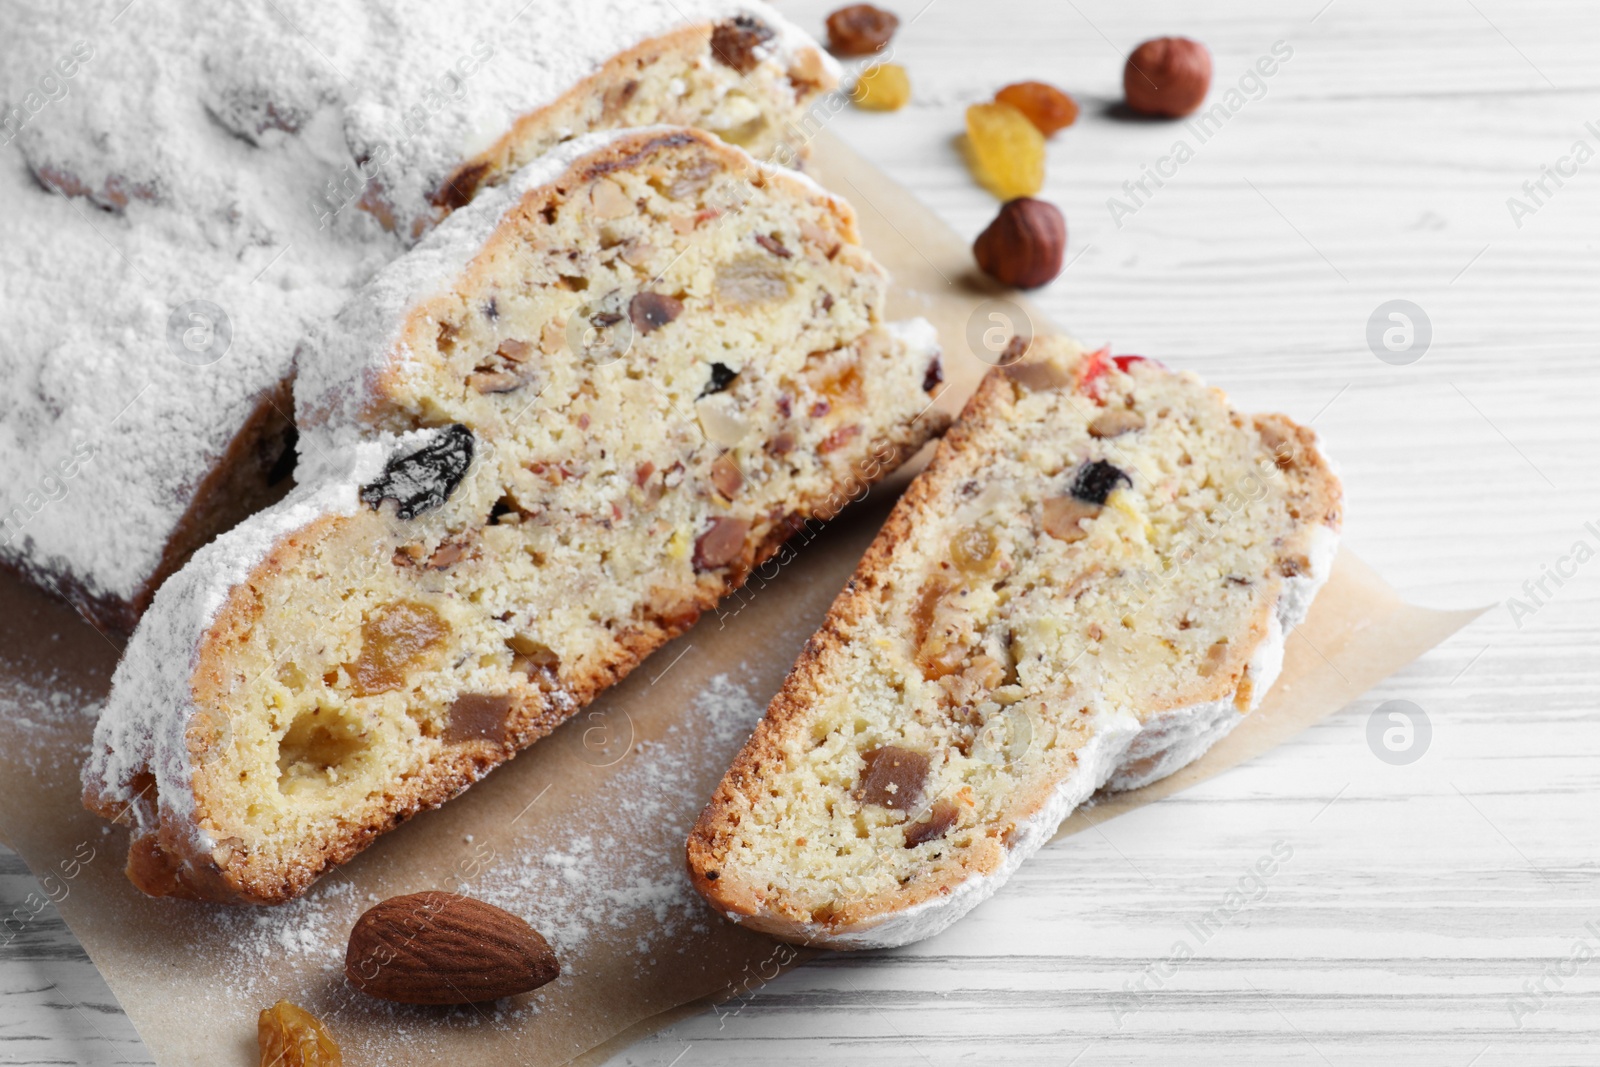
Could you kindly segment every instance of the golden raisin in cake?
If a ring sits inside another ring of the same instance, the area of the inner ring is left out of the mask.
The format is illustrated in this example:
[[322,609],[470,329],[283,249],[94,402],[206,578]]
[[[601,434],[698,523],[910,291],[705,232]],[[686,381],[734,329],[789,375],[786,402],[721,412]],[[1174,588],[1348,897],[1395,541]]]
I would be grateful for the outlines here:
[[440,803],[559,724],[711,607],[807,520],[827,518],[943,428],[924,387],[938,376],[936,339],[927,323],[884,324],[885,274],[860,246],[852,210],[799,174],[763,165],[702,131],[654,128],[580,138],[475,199],[387,269],[301,350],[297,389],[305,472],[294,494],[209,545],[163,587],[125,652],[84,773],[87,805],[110,818],[131,806],[134,824],[128,874],[144,891],[238,902],[281,902],[418,810]]
[[1193,760],[1258,704],[1280,669],[1286,631],[1300,621],[1332,565],[1342,492],[1309,431],[1278,415],[1250,417],[1235,413],[1222,393],[1150,360],[1085,353],[1063,339],[1040,339],[1021,362],[991,373],[897,507],[706,808],[686,845],[689,871],[698,890],[729,919],[781,938],[840,948],[898,945],[936,933],[989,895],[1097,788],[1145,785]]
[[14,387],[0,408],[0,452],[8,477],[0,497],[0,563],[74,602],[98,626],[130,631],[160,582],[202,544],[288,491],[295,462],[290,381],[296,343],[450,210],[556,144],[586,132],[666,122],[708,129],[770,161],[796,163],[823,122],[838,67],[799,30],[756,0],[478,0],[466,5],[417,0],[290,0],[212,7],[201,20],[183,0],[142,0],[124,16],[89,0],[66,0],[41,8],[7,10],[0,50],[0,371]]

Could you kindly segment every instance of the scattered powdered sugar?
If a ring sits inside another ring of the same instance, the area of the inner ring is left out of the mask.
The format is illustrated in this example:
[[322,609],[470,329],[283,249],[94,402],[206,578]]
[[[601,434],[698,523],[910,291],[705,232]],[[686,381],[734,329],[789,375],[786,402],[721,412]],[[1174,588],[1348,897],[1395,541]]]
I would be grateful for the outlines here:
[[590,825],[574,829],[570,836],[493,866],[472,892],[531,921],[568,958],[578,958],[590,940],[637,927],[642,916],[649,920],[635,937],[635,950],[646,954],[685,931],[697,932],[712,915],[690,884],[684,869],[684,840],[721,774],[762,713],[764,707],[727,674],[718,674],[705,685],[681,722],[671,725],[659,741],[641,741],[605,786],[606,803],[594,808]]
[[51,779],[76,778],[78,766],[84,756],[88,730],[104,707],[104,697],[85,690],[77,681],[64,677],[58,668],[45,673],[24,670],[14,663],[0,663],[0,719],[5,725],[4,742],[8,759],[18,761],[32,775]]
[[[648,968],[658,953],[690,953],[695,938],[720,920],[694,891],[684,870],[683,851],[687,834],[728,764],[761,715],[764,705],[728,674],[709,678],[657,741],[639,741],[570,819],[528,820],[521,837],[499,840],[492,862],[476,878],[442,886],[487,901],[526,919],[552,943],[566,975],[581,976],[589,970],[587,961],[632,952]],[[233,1005],[275,999],[297,983],[317,992],[307,1003],[329,1019],[369,1018],[377,1011],[393,1026],[411,1018],[418,1010],[380,1003],[350,991],[341,980],[348,934],[358,916],[380,898],[358,888],[342,869],[334,869],[298,900],[274,908],[239,908],[166,901],[162,906],[189,912],[167,930],[192,949],[218,981],[202,994],[220,1014]],[[550,1010],[540,994],[483,1015],[465,1007],[451,1019],[463,1025],[503,1025]],[[560,734],[542,744],[563,744]],[[416,1036],[427,1041],[427,1027]]]
[[18,726],[28,729],[56,729],[73,716],[92,723],[98,716],[105,698],[90,696],[55,670],[44,676],[24,681],[18,678],[8,666],[0,666],[0,714],[10,726]]

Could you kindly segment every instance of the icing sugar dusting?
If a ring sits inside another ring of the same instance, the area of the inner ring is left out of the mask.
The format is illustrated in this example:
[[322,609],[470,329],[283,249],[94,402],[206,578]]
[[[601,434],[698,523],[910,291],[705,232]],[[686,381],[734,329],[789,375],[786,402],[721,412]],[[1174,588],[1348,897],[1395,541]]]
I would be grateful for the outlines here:
[[557,950],[577,957],[592,939],[606,936],[647,913],[652,921],[636,940],[635,949],[644,954],[685,931],[701,931],[710,914],[683,871],[683,844],[711,789],[705,786],[707,768],[715,767],[713,782],[765,710],[744,688],[722,673],[706,683],[683,722],[672,725],[660,741],[642,742],[606,786],[605,796],[615,801],[595,809],[591,824],[569,837],[490,869],[472,892],[527,919],[543,932]]
[[[592,972],[595,964],[625,958],[645,981],[659,958],[685,956],[718,918],[695,893],[683,868],[683,846],[689,830],[726,766],[760,718],[765,705],[728,674],[710,677],[656,741],[641,741],[588,791],[577,813],[561,819],[528,819],[515,839],[499,840],[490,862],[472,878],[444,887],[488,901],[526,919],[548,939],[560,959],[564,978],[608,982],[608,974]],[[511,1028],[561,1007],[561,997],[576,995],[560,981],[525,998],[456,1010],[416,1008],[373,1000],[349,989],[342,980],[347,934],[359,915],[381,898],[358,888],[341,869],[334,869],[301,898],[274,908],[236,908],[162,900],[163,909],[183,909],[180,923],[163,924],[165,933],[196,953],[217,981],[194,998],[193,1010],[225,1017],[288,995],[325,1018],[362,1062],[412,1063],[432,1051],[443,1027]],[[367,1047],[363,1034],[368,1027],[383,1035]],[[398,1043],[409,1058],[386,1058]],[[560,732],[540,744],[562,745]],[[485,845],[468,834],[463,844]]]
[[[359,207],[362,162],[385,156],[380,176],[402,234],[449,170],[620,52],[672,29],[750,11],[777,29],[777,53],[808,46],[804,36],[758,0],[481,0],[465,7],[420,0],[280,0],[264,5],[228,5],[199,19],[181,0],[143,0],[132,6],[68,0],[7,11],[0,47],[0,147],[0,238],[0,374],[10,386],[0,398],[0,453],[7,461],[0,557],[38,576],[71,575],[92,597],[133,598],[149,580],[202,482],[251,415],[291,373],[296,343],[310,324],[325,320],[405,244]],[[73,197],[45,191],[41,179]]]

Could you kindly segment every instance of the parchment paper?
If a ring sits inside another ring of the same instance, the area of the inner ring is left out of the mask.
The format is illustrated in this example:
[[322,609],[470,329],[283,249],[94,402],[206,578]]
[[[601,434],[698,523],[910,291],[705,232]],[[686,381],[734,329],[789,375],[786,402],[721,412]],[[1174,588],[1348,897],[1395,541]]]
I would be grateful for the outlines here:
[[[235,909],[142,897],[123,877],[127,835],[92,818],[79,804],[78,766],[118,654],[117,645],[63,605],[9,577],[0,577],[0,834],[41,879],[45,892],[3,918],[0,944],[16,938],[52,900],[95,961],[160,1064],[254,1064],[256,1013],[282,997],[322,1015],[343,1046],[348,1065],[468,1062],[486,1067],[592,1063],[687,1013],[737,999],[808,955],[723,922],[701,904],[682,875],[681,847],[688,827],[887,513],[900,478],[797,547],[792,563],[753,576],[750,586],[561,730],[438,811],[419,816],[292,904],[274,909]],[[1475,612],[1434,612],[1410,606],[1346,551],[1305,625],[1290,638],[1283,676],[1261,709],[1199,763],[1146,790],[1101,799],[1062,828],[1066,835],[1182,789],[1266,751],[1339,708],[1473,619]],[[424,889],[452,889],[483,897],[524,916],[551,939],[563,964],[562,978],[533,994],[491,1006],[421,1010],[385,1005],[348,990],[341,975],[345,938],[356,916],[380,898]],[[1041,330],[1044,322],[1014,296],[1010,305],[981,305],[999,294],[974,277],[966,245],[907,194],[824,134],[815,167],[824,182],[856,202],[870,249],[896,274],[894,313],[930,316],[944,339],[949,382],[940,404],[954,411],[986,368],[966,341],[969,319],[1023,313]]]

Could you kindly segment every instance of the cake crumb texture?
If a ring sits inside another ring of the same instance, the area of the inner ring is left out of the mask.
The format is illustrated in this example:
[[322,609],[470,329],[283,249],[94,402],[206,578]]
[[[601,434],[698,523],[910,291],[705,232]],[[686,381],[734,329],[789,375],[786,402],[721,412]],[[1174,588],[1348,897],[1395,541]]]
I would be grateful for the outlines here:
[[1075,806],[1104,784],[1134,788],[1193,760],[1259,702],[1279,670],[1284,632],[1298,621],[1329,570],[1340,514],[1340,488],[1308,432],[1280,415],[1245,417],[1195,377],[1137,357],[1117,359],[1051,338],[1035,341],[1025,360],[990,374],[929,466],[902,499],[708,806],[687,845],[690,873],[706,898],[735,921],[793,940],[844,948],[898,944],[934,933],[993,891]]

